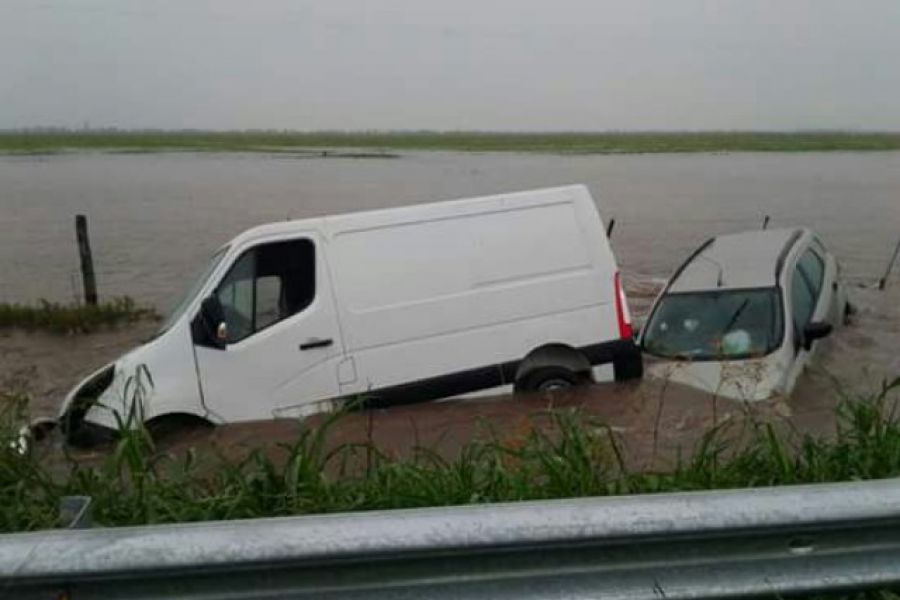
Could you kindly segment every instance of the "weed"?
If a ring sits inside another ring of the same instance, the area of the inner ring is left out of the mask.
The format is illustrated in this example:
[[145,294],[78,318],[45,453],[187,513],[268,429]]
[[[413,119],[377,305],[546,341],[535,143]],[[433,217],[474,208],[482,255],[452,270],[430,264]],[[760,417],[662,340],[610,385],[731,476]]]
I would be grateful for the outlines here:
[[130,297],[118,297],[106,302],[95,305],[52,303],[42,299],[36,306],[21,304],[0,304],[0,329],[19,328],[29,330],[44,330],[59,334],[88,333],[95,331],[104,326],[114,326],[146,318],[159,318],[154,309],[138,306]]
[[[756,420],[720,423],[708,430],[692,453],[668,471],[628,472],[619,443],[609,428],[577,409],[554,409],[531,417],[531,426],[505,438],[488,429],[451,458],[428,448],[415,448],[411,455],[400,460],[378,449],[371,443],[337,445],[329,442],[334,425],[345,416],[339,412],[317,428],[303,428],[293,443],[278,447],[277,456],[258,449],[239,461],[209,455],[200,461],[196,450],[175,454],[162,452],[141,424],[139,411],[121,420],[122,436],[100,465],[88,466],[72,461],[64,474],[54,473],[33,456],[15,451],[13,427],[26,400],[20,395],[3,399],[0,443],[0,531],[18,531],[53,527],[60,498],[65,495],[91,495],[94,522],[108,526],[227,519],[525,500],[746,487],[882,478],[900,475],[900,425],[896,420],[900,377],[871,396],[846,400],[837,412],[837,436],[826,439],[805,436]],[[138,398],[153,383],[137,371],[128,392]],[[746,428],[736,437],[734,427]]]

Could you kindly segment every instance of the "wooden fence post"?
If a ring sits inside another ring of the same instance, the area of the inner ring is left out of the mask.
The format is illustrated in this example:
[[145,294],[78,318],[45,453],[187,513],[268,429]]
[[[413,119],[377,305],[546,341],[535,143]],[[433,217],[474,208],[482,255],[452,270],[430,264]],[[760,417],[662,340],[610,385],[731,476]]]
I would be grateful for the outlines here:
[[88,305],[97,305],[98,299],[96,281],[88,233],[86,216],[79,214],[75,218],[76,231],[84,291],[85,303]]

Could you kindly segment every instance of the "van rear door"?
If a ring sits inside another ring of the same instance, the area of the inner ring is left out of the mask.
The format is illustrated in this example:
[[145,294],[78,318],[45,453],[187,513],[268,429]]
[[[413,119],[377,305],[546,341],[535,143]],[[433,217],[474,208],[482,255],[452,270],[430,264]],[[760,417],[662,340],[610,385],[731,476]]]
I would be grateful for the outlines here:
[[194,342],[201,387],[206,407],[223,421],[264,419],[312,410],[316,401],[332,398],[338,395],[336,369],[342,357],[342,343],[328,274],[318,233],[311,232],[286,239],[258,242],[238,254],[213,292],[221,304],[227,329],[227,344],[224,349]]

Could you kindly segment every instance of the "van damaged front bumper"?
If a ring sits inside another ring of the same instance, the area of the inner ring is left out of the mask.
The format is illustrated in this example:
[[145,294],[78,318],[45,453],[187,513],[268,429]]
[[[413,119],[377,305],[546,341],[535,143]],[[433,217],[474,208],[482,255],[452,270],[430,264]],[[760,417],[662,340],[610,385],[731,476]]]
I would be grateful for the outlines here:
[[62,434],[62,440],[66,445],[80,449],[87,449],[110,444],[118,438],[118,432],[114,429],[100,424],[85,420],[82,415],[65,415],[59,419],[45,418],[37,418],[27,425],[21,427],[15,440],[11,445],[19,454],[28,454],[35,445],[41,443],[58,431]]
[[78,421],[71,420],[61,421],[61,428],[67,444],[77,448],[90,448],[109,444],[118,439],[119,435],[118,431],[109,427],[88,421],[82,418]]
[[110,364],[89,376],[70,393],[65,400],[58,420],[60,428],[66,443],[73,446],[82,448],[89,447],[110,443],[118,437],[118,432],[114,428],[94,422],[88,419],[88,414],[95,406],[101,396],[111,386],[115,376],[115,364]]

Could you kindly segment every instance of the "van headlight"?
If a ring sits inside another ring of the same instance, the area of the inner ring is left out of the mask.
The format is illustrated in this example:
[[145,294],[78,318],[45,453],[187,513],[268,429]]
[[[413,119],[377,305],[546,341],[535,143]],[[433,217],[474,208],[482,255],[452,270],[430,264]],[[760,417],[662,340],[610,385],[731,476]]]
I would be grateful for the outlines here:
[[58,423],[57,420],[48,418],[37,418],[28,425],[22,426],[19,430],[15,440],[9,445],[17,452],[23,455],[29,453],[35,442],[39,442],[48,436],[56,427]]

